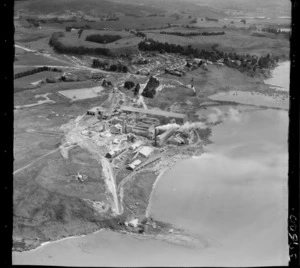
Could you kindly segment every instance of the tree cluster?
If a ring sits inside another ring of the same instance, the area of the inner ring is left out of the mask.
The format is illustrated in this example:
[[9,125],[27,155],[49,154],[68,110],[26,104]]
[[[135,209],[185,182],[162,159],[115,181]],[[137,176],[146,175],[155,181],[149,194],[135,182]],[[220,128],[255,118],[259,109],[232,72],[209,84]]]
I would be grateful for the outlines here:
[[135,85],[135,83],[131,81],[125,81],[124,86],[125,89],[130,89],[134,87]]
[[205,17],[206,21],[213,21],[218,22],[219,20],[215,18]]
[[133,91],[134,91],[134,96],[137,96],[139,92],[140,88],[140,84],[138,83],[137,83]]
[[146,38],[147,37],[145,33],[138,31],[137,31],[135,35],[138,37]]
[[224,35],[225,33],[224,31],[220,32],[190,32],[186,33],[180,32],[171,32],[161,31],[160,34],[173,35],[180,36],[184,36],[188,37],[193,36],[200,36],[204,35],[202,36],[217,35]]
[[45,71],[62,72],[62,70],[55,68],[53,68],[45,66],[43,67],[39,67],[32,70],[30,70],[18,73],[14,75],[14,79],[17,79],[22,77],[31,75],[37,73]]
[[122,38],[120,35],[106,35],[94,34],[92,35],[88,35],[85,40],[88,41],[97,43],[101,44],[105,44],[114,42]]
[[149,98],[153,98],[155,96],[156,90],[156,89],[159,85],[160,84],[158,80],[152,76],[151,76],[147,84],[142,93],[142,96]]
[[71,46],[63,44],[59,39],[62,37],[64,37],[64,33],[62,32],[55,32],[57,33],[53,33],[49,41],[49,45],[53,47],[56,52],[67,54],[86,55],[101,55],[110,56],[111,54],[110,50],[106,48],[91,48],[80,46]]
[[121,72],[125,73],[128,72],[128,67],[125,65],[121,63],[113,64],[110,65],[108,62],[109,61],[101,61],[97,59],[94,59],[92,63],[92,68],[96,68],[108,71],[117,72]]

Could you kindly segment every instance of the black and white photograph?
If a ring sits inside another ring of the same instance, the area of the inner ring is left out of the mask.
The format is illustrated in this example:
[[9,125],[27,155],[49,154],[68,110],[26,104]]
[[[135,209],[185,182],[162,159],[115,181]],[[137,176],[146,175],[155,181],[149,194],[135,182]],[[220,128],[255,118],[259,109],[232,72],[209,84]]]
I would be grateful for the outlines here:
[[14,39],[13,86],[13,173],[12,265],[22,265],[88,267],[237,267],[288,266],[291,260],[291,237],[298,246],[297,234],[290,234],[289,217],[289,130],[292,17],[292,2],[288,0],[15,0],[13,8]]

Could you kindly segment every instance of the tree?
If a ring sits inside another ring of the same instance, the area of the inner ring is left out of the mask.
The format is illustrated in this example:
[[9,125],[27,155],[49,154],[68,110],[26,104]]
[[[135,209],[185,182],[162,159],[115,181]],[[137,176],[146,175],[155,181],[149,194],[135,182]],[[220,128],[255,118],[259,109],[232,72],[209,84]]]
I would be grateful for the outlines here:
[[137,83],[134,89],[134,96],[138,95],[140,89],[140,85],[141,84]]
[[124,86],[124,88],[129,89],[133,88],[135,85],[135,83],[131,81],[125,81]]
[[78,32],[78,38],[80,39],[81,36],[83,32],[83,28],[80,28]]

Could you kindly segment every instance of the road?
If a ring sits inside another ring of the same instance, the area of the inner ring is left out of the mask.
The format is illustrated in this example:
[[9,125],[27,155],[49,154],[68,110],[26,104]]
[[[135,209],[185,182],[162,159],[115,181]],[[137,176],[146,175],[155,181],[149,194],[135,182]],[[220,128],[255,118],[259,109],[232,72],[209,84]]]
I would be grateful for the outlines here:
[[58,151],[59,149],[60,151],[60,147],[38,158],[27,165],[13,172],[13,175],[15,175],[19,173],[29,167],[35,164],[36,163],[49,155],[54,153]]
[[[117,193],[120,199],[118,200],[120,201],[119,204],[123,204],[123,200],[124,192],[123,194],[124,189],[123,187],[125,183],[126,183],[140,171],[141,170],[136,171],[135,169],[134,171],[124,178],[123,179],[120,183],[117,188]],[[162,152],[159,154],[154,156],[147,160],[143,163],[140,165],[145,165],[154,160],[160,157],[162,157],[164,152]],[[123,208],[121,205],[120,211],[121,215],[123,212]]]

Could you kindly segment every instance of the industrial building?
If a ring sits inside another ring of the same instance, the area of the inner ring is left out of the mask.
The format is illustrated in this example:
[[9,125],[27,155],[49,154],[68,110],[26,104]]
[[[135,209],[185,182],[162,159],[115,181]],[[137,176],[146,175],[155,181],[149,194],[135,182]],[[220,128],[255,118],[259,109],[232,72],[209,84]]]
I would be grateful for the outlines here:
[[119,124],[114,125],[110,126],[110,132],[113,134],[122,134],[122,126]]
[[131,145],[130,148],[130,149],[134,150],[141,146],[143,143],[143,141],[139,140],[138,141]]
[[126,150],[126,148],[121,149],[118,147],[115,148],[107,153],[105,156],[107,158],[112,158],[120,154]]
[[132,171],[138,166],[141,164],[141,160],[137,159],[138,160],[135,160],[130,164],[127,166],[127,169],[132,170]]
[[157,140],[160,144],[162,143],[167,139],[174,134],[176,129],[172,128],[171,129],[167,129],[166,131],[161,134],[157,136],[156,137],[156,142]]
[[151,115],[152,117],[161,118],[167,118],[170,120],[174,119],[176,122],[177,123],[182,124],[186,122],[187,121],[187,117],[185,114],[181,114],[177,113],[163,111],[157,110],[151,110],[133,107],[127,106],[122,106],[120,109],[123,111],[121,112],[130,113],[143,114],[147,115]]
[[93,116],[98,115],[103,116],[103,115],[106,111],[106,109],[102,107],[98,106],[100,107],[94,107],[87,111],[87,115],[95,115]]
[[138,154],[143,156],[147,158],[148,157],[151,155],[154,149],[151,147],[147,146],[143,146],[139,151]]

